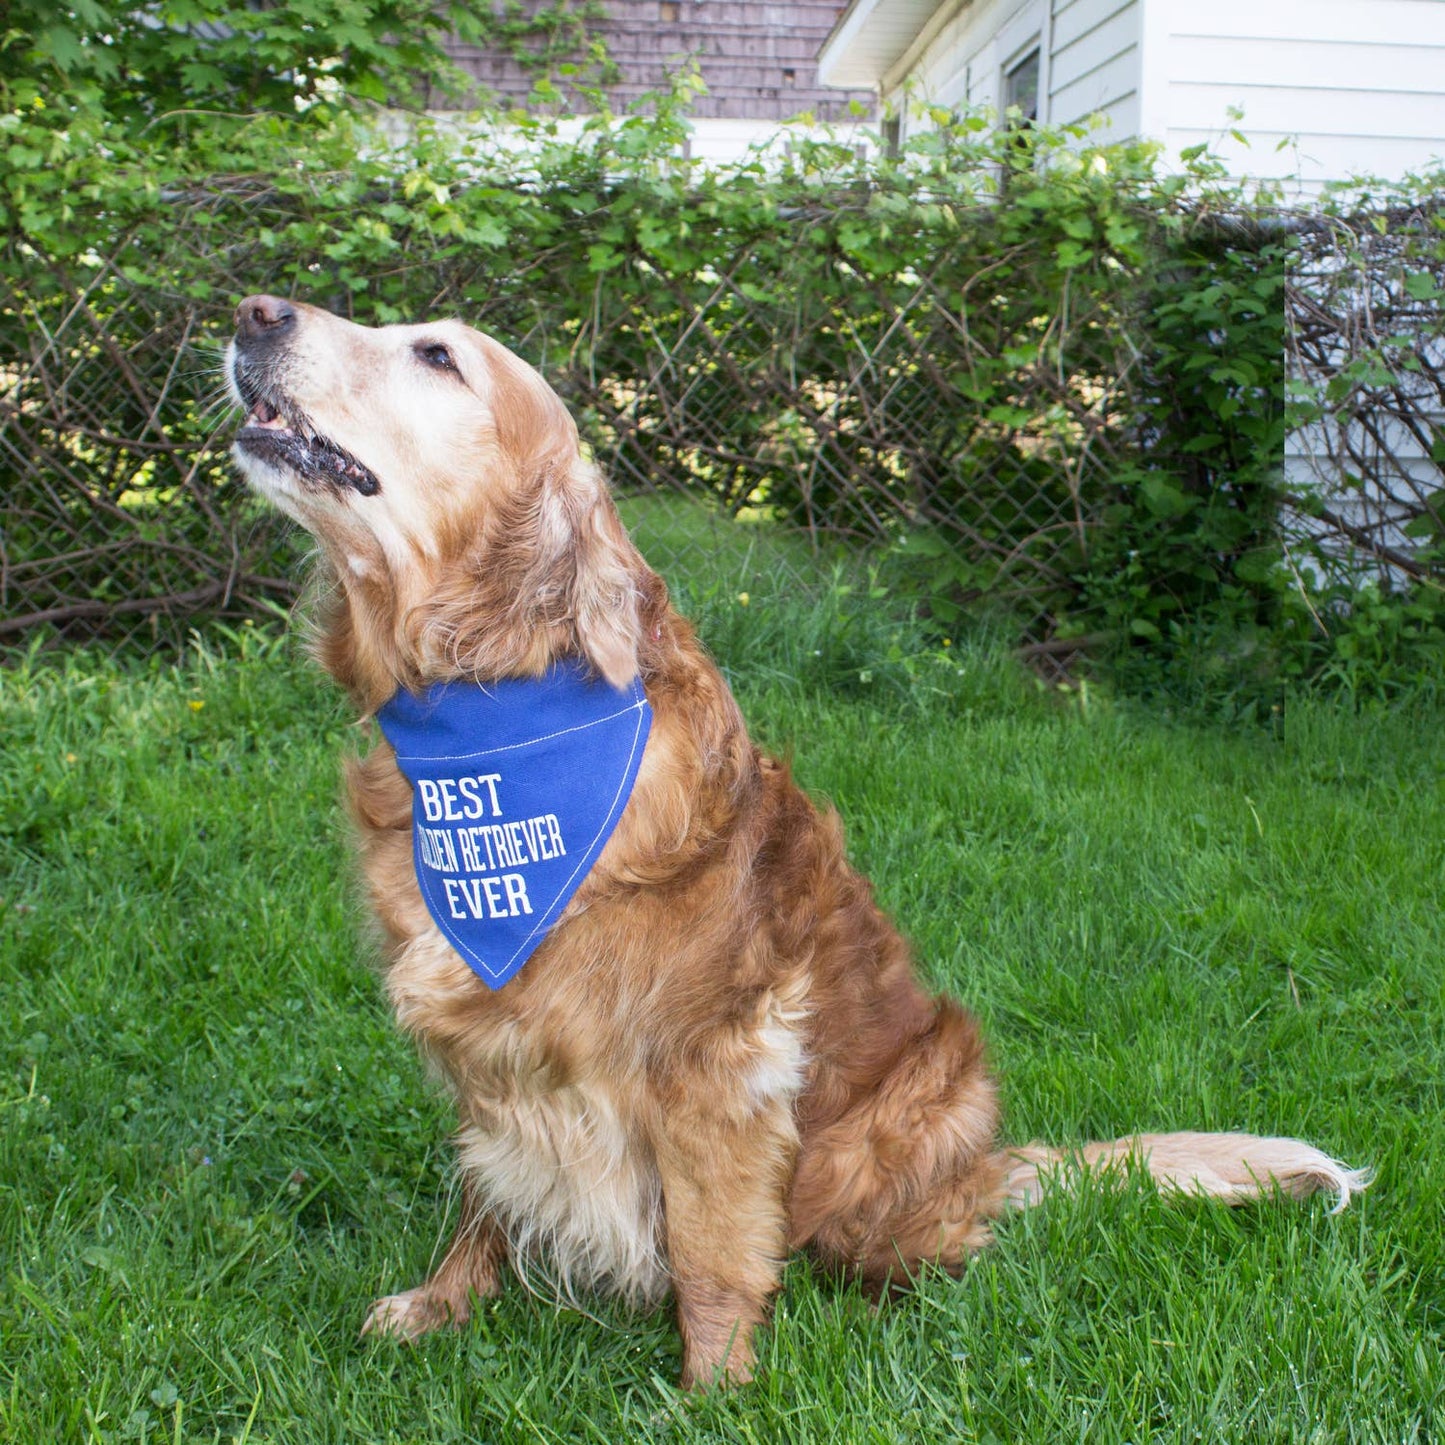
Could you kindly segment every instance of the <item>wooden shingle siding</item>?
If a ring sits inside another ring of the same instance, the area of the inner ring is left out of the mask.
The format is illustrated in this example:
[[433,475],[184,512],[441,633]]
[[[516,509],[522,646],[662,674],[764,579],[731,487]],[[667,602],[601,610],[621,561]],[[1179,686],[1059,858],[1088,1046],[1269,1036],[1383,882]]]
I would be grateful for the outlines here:
[[[873,93],[825,89],[817,83],[817,53],[844,6],[835,0],[796,0],[789,4],[752,3],[748,0],[677,0],[665,9],[659,0],[606,0],[607,19],[594,25],[620,75],[606,90],[614,109],[625,110],[646,94],[666,88],[668,74],[696,58],[709,91],[689,108],[693,117],[781,121],[809,110],[823,120],[849,120],[855,99],[872,111]],[[457,64],[497,98],[515,104],[523,103],[532,89],[533,75],[511,56],[453,42],[447,49]],[[675,12],[677,20],[662,19]]]

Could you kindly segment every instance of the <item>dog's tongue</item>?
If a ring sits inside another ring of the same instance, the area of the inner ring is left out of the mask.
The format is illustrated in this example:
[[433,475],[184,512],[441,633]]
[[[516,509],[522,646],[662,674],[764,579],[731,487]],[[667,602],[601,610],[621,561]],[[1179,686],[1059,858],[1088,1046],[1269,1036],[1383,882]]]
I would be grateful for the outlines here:
[[277,411],[268,401],[262,399],[257,402],[252,409],[248,418],[250,424],[264,428],[275,429],[286,429],[286,424]]

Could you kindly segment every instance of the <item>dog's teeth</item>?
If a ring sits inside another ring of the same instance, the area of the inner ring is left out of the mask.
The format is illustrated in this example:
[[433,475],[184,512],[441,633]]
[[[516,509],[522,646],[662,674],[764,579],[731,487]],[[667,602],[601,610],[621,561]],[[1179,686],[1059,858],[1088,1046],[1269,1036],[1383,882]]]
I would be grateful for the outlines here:
[[254,427],[282,431],[289,430],[288,425],[275,406],[264,398],[256,402],[248,415],[247,424]]

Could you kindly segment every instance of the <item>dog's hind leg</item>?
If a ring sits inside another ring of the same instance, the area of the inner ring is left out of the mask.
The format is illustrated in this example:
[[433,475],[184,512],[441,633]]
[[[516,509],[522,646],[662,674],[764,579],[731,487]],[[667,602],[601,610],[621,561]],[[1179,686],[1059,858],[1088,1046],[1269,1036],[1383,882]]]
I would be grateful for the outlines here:
[[436,1328],[462,1326],[470,1316],[472,1295],[484,1297],[500,1292],[499,1270],[506,1250],[506,1240],[494,1217],[478,1203],[471,1180],[463,1179],[461,1215],[443,1261],[424,1284],[408,1291],[379,1299],[371,1306],[361,1332],[394,1335],[410,1341]]
[[976,1025],[958,1006],[941,999],[922,1034],[904,1041],[879,1083],[836,1119],[804,1141],[792,1199],[792,1245],[807,1248],[827,1266],[853,1273],[876,1291],[908,1280],[925,1261],[955,1272],[989,1240],[989,1220],[1001,1210],[1006,1189],[1004,1165],[993,1150],[998,1110]]

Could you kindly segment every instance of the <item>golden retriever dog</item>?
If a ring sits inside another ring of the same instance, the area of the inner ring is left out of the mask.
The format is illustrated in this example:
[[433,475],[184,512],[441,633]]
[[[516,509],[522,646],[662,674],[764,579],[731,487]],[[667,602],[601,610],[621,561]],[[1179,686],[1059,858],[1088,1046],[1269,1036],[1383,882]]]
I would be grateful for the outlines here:
[[[751,1376],[754,1338],[792,1249],[883,1290],[930,1262],[955,1273],[987,1241],[992,1217],[1038,1198],[1050,1174],[1135,1159],[1167,1188],[1237,1201],[1272,1192],[1333,1191],[1341,1208],[1366,1179],[1299,1141],[1234,1134],[1141,1135],[1069,1149],[1001,1147],[997,1095],[976,1023],[955,1001],[930,995],[916,977],[906,944],[846,859],[841,822],[805,797],[784,765],[756,749],[725,681],[631,541],[565,407],[538,373],[496,341],[455,321],[367,328],[306,305],[259,294],[241,302],[225,369],[245,417],[234,452],[247,481],[314,535],[327,576],[315,650],[365,719],[442,684],[524,687],[565,663],[591,688],[636,689],[652,715],[631,791],[605,844],[519,973],[491,988],[445,936],[419,885],[421,796],[384,740],[346,766],[362,870],[384,943],[384,984],[394,1012],[456,1102],[462,1213],[444,1259],[423,1284],[374,1302],[363,1329],[410,1338],[467,1320],[473,1299],[497,1293],[505,1261],[538,1262],[562,1288],[608,1288],[638,1302],[675,1298],[687,1386]],[[473,777],[469,818],[484,814],[489,800]],[[496,884],[490,902],[531,908]]]

